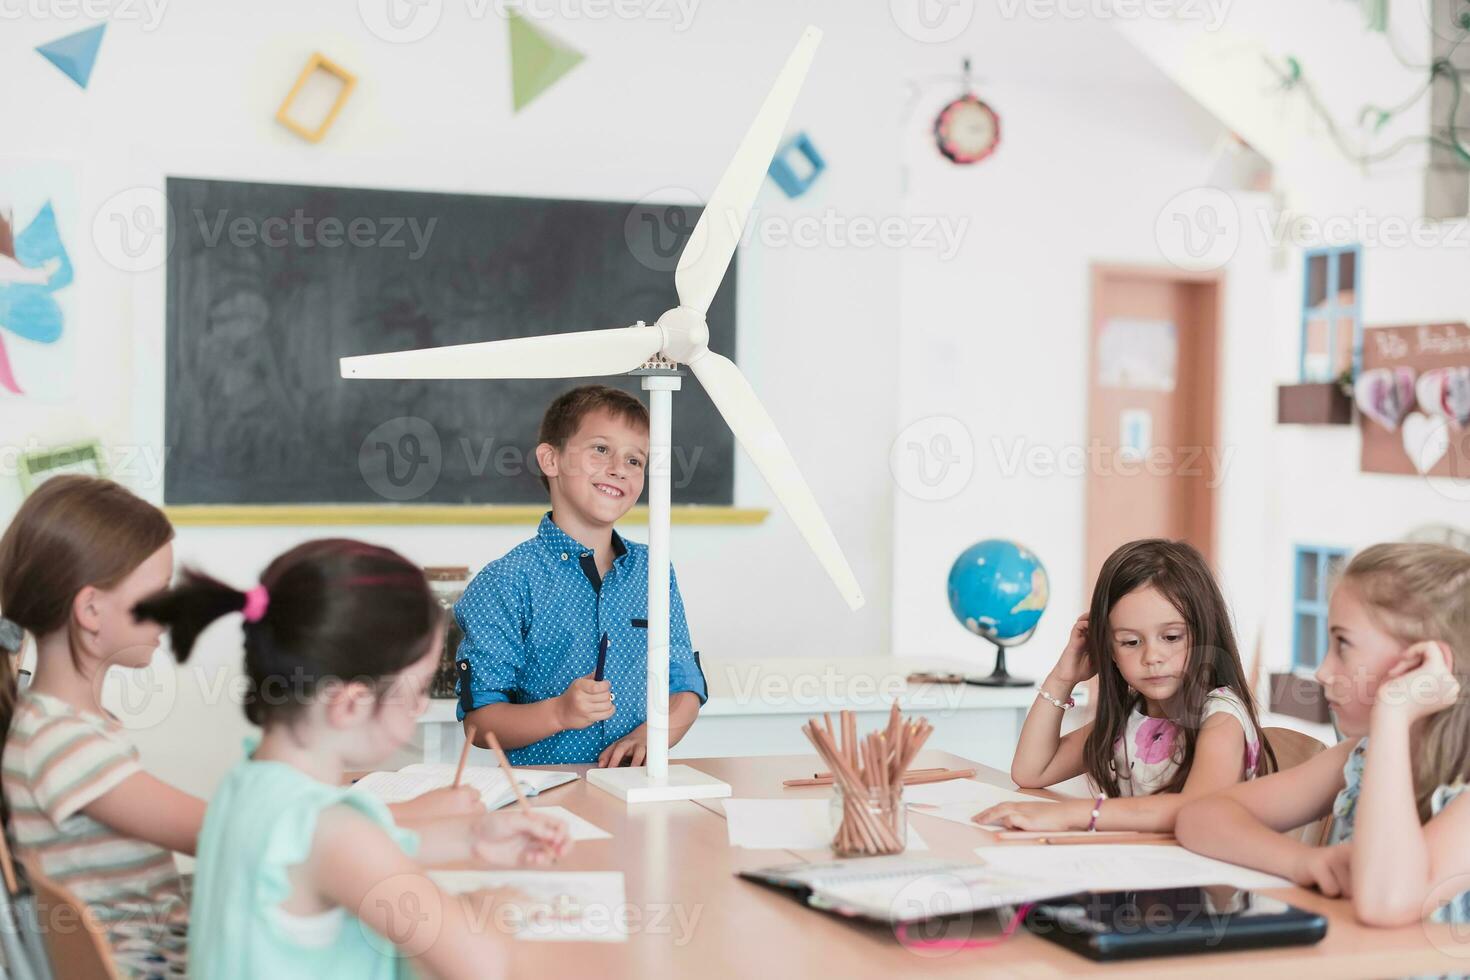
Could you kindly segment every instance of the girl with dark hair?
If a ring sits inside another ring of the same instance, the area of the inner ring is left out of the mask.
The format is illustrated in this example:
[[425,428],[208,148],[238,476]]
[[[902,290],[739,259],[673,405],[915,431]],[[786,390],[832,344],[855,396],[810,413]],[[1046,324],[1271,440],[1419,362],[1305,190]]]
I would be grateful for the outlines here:
[[200,978],[313,977],[387,978],[397,975],[399,955],[414,956],[435,977],[499,976],[504,950],[496,931],[477,927],[465,901],[442,891],[424,872],[424,865],[466,862],[545,864],[565,854],[570,841],[564,824],[536,812],[473,813],[419,824],[415,833],[398,826],[387,806],[365,791],[342,785],[346,771],[379,766],[412,737],[436,667],[445,623],[420,569],[389,549],[336,539],[307,542],[272,561],[255,587],[243,593],[197,572],[186,572],[180,585],[138,605],[137,614],[170,627],[177,658],[187,659],[199,634],[216,618],[239,611],[244,619],[247,717],[264,729],[257,747],[232,771],[210,801],[201,833],[191,921],[191,976]]
[[[1275,758],[1262,733],[1223,597],[1203,556],[1187,543],[1151,539],[1124,544],[1106,560],[1095,586],[1089,612],[1078,619],[1059,662],[1044,682],[1024,724],[1010,773],[1019,787],[1045,787],[1086,773],[1096,796],[1063,802],[1007,803],[976,814],[974,822],[1024,830],[1172,831],[1176,814],[1187,801],[1274,770]],[[1073,706],[1072,689],[1095,675],[1099,678],[1096,719],[1062,737],[1063,713]]]
[[130,611],[138,599],[168,585],[172,572],[172,527],[161,511],[111,481],[69,474],[48,479],[25,500],[0,541],[0,651],[17,654],[27,633],[36,645],[32,684],[18,693],[10,655],[0,655],[0,744],[6,829],[20,855],[87,904],[104,929],[117,968],[128,977],[184,976],[187,906],[171,851],[194,853],[205,803],[147,774],[118,720],[102,707],[101,689],[110,667],[137,670],[150,666],[162,632],[156,624],[136,622]]

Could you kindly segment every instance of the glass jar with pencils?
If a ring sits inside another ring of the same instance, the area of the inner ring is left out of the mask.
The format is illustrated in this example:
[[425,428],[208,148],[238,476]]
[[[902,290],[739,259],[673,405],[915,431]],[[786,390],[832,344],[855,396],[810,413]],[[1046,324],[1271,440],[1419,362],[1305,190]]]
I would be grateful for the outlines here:
[[834,833],[832,849],[839,856],[864,856],[897,854],[905,851],[907,826],[902,784],[862,786],[850,792],[841,781],[835,781],[829,810]]
[[907,827],[903,789],[910,765],[933,730],[925,719],[905,720],[896,702],[891,706],[887,727],[859,738],[855,715],[849,711],[840,712],[835,727],[830,715],[811,719],[802,730],[830,771],[814,780],[819,785],[825,775],[834,787],[830,812],[834,836],[832,848],[840,856],[892,855],[906,850]]

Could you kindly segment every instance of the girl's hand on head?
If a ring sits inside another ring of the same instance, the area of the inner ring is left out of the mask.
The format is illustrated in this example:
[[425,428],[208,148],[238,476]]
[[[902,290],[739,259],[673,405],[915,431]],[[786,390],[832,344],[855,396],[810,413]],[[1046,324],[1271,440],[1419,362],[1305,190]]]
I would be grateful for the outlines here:
[[1089,614],[1085,613],[1077,619],[1071,630],[1068,641],[1055,668],[1051,672],[1053,678],[1060,683],[1075,685],[1085,682],[1097,674],[1097,669],[1088,651],[1088,642]]
[[1038,801],[1034,803],[1024,802],[1008,802],[991,807],[974,815],[971,819],[976,824],[998,826],[1012,830],[1037,831],[1060,831],[1084,829],[1086,825],[1079,827],[1069,805],[1071,801],[1059,802]]
[[1460,696],[1460,685],[1454,674],[1453,654],[1445,644],[1435,641],[1424,641],[1410,646],[1384,677],[1375,694],[1374,715],[1387,712],[1411,722],[1434,714],[1454,705]]
[[569,829],[560,819],[533,810],[509,810],[487,814],[475,823],[472,851],[475,858],[486,863],[504,866],[522,865],[539,866],[554,863],[569,851],[572,844]]
[[1327,847],[1315,847],[1305,850],[1292,869],[1291,877],[1294,882],[1304,887],[1317,889],[1325,896],[1333,898],[1350,898],[1352,893],[1351,878],[1351,843],[1343,843]]

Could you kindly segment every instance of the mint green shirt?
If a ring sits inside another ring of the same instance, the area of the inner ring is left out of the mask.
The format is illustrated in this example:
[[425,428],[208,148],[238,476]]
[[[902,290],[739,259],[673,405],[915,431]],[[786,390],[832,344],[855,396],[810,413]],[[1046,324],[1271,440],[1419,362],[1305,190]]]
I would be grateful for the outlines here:
[[190,975],[198,980],[286,980],[297,976],[314,980],[389,980],[399,975],[402,964],[390,943],[360,922],[350,910],[338,908],[318,916],[289,916],[278,907],[291,891],[287,870],[307,860],[320,813],[333,806],[351,806],[382,827],[407,854],[417,851],[418,835],[397,827],[385,803],[362,790],[324,785],[285,763],[247,760],[234,767],[209,802],[200,836],[190,918]]

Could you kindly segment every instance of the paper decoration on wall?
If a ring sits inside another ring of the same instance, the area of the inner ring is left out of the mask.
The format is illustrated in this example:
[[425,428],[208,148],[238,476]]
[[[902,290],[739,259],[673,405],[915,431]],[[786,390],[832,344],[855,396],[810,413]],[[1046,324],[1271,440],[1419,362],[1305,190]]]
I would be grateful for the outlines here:
[[1450,447],[1449,427],[1446,420],[1412,412],[1403,420],[1402,445],[1409,460],[1420,474],[1428,474],[1444,458]]
[[1412,368],[1400,366],[1396,368],[1377,368],[1363,372],[1354,385],[1354,399],[1361,412],[1389,432],[1397,430],[1405,415],[1413,408],[1415,395],[1415,378]]
[[585,56],[534,25],[516,10],[507,10],[510,43],[513,99],[514,109],[517,113],[580,63]]
[[947,104],[937,116],[934,125],[934,137],[939,151],[953,163],[964,165],[977,163],[991,156],[998,147],[1000,139],[1000,121],[995,111],[975,93],[972,85],[970,59],[963,60],[963,80],[964,94]]
[[276,121],[307,141],[315,143],[320,141],[335,121],[355,87],[357,80],[355,75],[319,53],[313,53],[276,113]]
[[[1383,369],[1393,372],[1396,379],[1406,375],[1417,380],[1412,397],[1405,399],[1400,430],[1394,433],[1364,410],[1360,467],[1365,472],[1446,477],[1470,480],[1470,416],[1461,424],[1470,380],[1470,324],[1452,322],[1368,328],[1363,331],[1362,378],[1380,377]],[[1396,382],[1395,398],[1402,398],[1401,382]]]
[[101,443],[90,441],[21,455],[17,469],[23,495],[28,495],[47,480],[57,476],[75,474],[104,478],[107,474]]
[[38,47],[34,49],[52,63],[85,91],[88,85],[106,27],[105,23],[66,36]]
[[1178,351],[1178,332],[1175,323],[1158,320],[1142,320],[1119,317],[1108,320],[1104,325],[1098,340],[1098,384],[1103,387],[1170,392],[1176,387]]
[[1147,409],[1128,409],[1120,412],[1119,456],[1124,459],[1143,460],[1153,447],[1153,414]]
[[14,234],[10,217],[0,213],[0,387],[15,394],[25,394],[16,376],[5,342],[5,332],[35,343],[53,345],[61,336],[65,325],[62,309],[53,294],[73,281],[73,269],[58,230],[54,209],[49,200],[20,234]]
[[1429,416],[1444,418],[1455,427],[1463,427],[1470,423],[1470,366],[1434,368],[1420,376],[1415,386],[1419,408]]
[[807,134],[803,131],[776,154],[768,170],[769,174],[788,197],[795,198],[805,193],[826,168],[825,162]]

